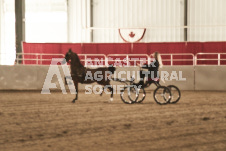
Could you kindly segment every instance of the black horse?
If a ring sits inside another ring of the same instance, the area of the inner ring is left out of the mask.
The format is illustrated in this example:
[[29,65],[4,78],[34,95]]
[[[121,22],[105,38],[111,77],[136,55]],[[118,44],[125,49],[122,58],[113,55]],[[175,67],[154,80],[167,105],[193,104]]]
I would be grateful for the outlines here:
[[[96,82],[99,84],[104,86],[103,89],[107,88],[110,90],[111,94],[111,100],[113,100],[113,89],[111,85],[110,84],[111,75],[114,74],[115,69],[112,65],[108,67],[102,67],[94,69],[92,69],[84,67],[79,58],[77,54],[75,53],[70,49],[69,50],[66,54],[65,57],[66,62],[70,62],[71,72],[71,76],[75,86],[76,91],[76,95],[75,99],[73,99],[72,103],[76,103],[75,102],[78,98],[78,83],[87,84],[93,83]],[[102,78],[95,78],[95,73],[101,74],[102,76]],[[102,91],[101,96],[103,92],[104,91]]]

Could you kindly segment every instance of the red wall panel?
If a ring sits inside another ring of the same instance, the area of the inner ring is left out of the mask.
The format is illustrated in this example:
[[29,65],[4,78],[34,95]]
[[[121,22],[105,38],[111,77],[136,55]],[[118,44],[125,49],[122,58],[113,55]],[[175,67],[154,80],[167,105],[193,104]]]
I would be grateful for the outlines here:
[[133,45],[132,43],[131,49],[131,53],[134,54],[150,54],[148,50],[148,44],[144,43],[134,43]]
[[148,52],[151,54],[156,51],[158,51],[160,53],[183,53],[187,52],[184,50],[186,50],[185,43],[183,42],[176,42],[172,43],[147,43],[148,47]]
[[82,53],[82,44],[79,44],[75,43],[77,44],[69,43],[63,43],[61,44],[60,45],[60,49],[61,49],[60,53],[62,54],[66,54],[70,48],[71,50],[72,48],[72,51],[77,53],[80,54]]
[[[46,53],[65,54],[70,48],[75,52],[79,54],[107,54],[105,55],[112,54],[147,54],[149,55],[156,51],[160,52],[161,53],[191,53],[196,54],[200,52],[211,53],[217,53],[215,52],[222,53],[226,52],[226,42],[176,42],[154,43],[28,43],[24,42],[23,45],[23,52],[26,53]],[[30,56],[28,55],[24,58],[35,58],[35,56]],[[27,61],[24,63],[28,64],[32,63],[32,61]],[[51,56],[50,56],[46,58],[51,58]],[[226,58],[226,56],[223,56],[223,58]]]

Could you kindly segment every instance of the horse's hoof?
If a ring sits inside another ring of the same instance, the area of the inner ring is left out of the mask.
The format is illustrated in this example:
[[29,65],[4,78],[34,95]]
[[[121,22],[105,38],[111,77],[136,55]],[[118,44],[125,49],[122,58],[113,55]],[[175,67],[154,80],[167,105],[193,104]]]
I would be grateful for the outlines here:
[[110,98],[109,102],[112,102],[113,100],[113,98]]
[[100,96],[102,96],[104,91],[103,90],[100,94]]
[[71,102],[74,103],[75,103],[76,100],[75,99]]

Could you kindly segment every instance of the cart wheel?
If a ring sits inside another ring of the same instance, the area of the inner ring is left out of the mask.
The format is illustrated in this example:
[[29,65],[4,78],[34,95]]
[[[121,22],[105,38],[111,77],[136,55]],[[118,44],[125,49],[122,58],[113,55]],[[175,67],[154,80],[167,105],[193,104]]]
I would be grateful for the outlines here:
[[[142,100],[144,100],[146,96],[146,92],[145,92],[144,88],[140,88],[142,89],[137,89],[138,93],[137,91],[138,95],[138,96],[135,102],[136,103],[140,103],[144,101]],[[130,88],[133,89],[135,88]]]
[[139,92],[138,94],[133,86],[125,86],[121,91],[121,92],[120,96],[123,102],[127,104],[131,104],[135,103],[138,98]]
[[171,93],[169,89],[170,88],[168,88],[164,86],[160,86],[156,88],[153,95],[154,95],[154,99],[156,102],[157,103],[161,105],[163,105],[169,103],[169,102],[171,98]]
[[181,96],[181,94],[179,88],[173,85],[170,85],[166,87],[169,88],[169,89],[171,93],[171,98],[169,102],[170,104],[174,104],[178,102],[180,100]]

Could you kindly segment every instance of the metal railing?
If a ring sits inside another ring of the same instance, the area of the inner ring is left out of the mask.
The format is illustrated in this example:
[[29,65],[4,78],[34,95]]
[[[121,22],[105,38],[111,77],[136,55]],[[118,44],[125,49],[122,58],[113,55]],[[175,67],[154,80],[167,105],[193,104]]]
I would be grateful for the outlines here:
[[[35,63],[36,64],[41,64],[42,66],[43,62],[51,62],[52,58],[59,57],[57,58],[62,57],[66,56],[63,54],[58,54],[42,53],[17,53],[16,56],[16,64],[20,64],[18,63],[22,62],[22,64],[30,64],[29,63],[29,62],[27,63],[25,62],[28,61],[35,61]],[[47,56],[50,58],[45,58]],[[30,58],[28,57],[33,56]],[[30,63],[31,64],[34,64],[34,63]]]
[[[168,65],[172,66],[179,65],[218,65],[218,66],[222,65],[226,65],[226,53],[198,53],[195,55],[191,53],[174,53],[170,54],[164,53],[162,55],[161,53],[162,60],[164,65]],[[103,66],[107,66],[110,64],[114,64],[118,61],[122,61],[124,66],[131,66],[136,64],[136,62],[140,61],[145,61],[149,63],[153,60],[153,56],[152,55],[142,54],[111,54],[107,55],[103,54],[78,54],[78,55],[85,66],[97,67]],[[64,54],[39,53],[17,53],[16,55],[16,59],[15,64],[33,64],[37,65],[50,64],[53,57],[54,58],[64,58]],[[13,55],[12,54],[6,55],[8,54],[1,55],[7,57],[3,59],[6,59]],[[90,64],[88,63],[93,62]]]
[[[222,65],[226,65],[226,53],[197,53],[195,56],[195,65],[218,65],[218,66]],[[225,61],[225,63],[224,64],[221,62]],[[200,63],[200,61],[202,62],[204,63]]]
[[[185,64],[193,65],[194,67],[195,63],[195,55],[191,53],[173,53],[171,54],[161,54],[163,65],[165,61],[166,62],[169,62],[170,66],[176,65],[175,64],[175,62],[181,62],[181,63],[183,62]],[[165,55],[167,57],[169,57],[169,59],[164,59]],[[178,56],[182,58],[175,58],[173,57],[178,57]],[[181,65],[183,64],[178,64]],[[152,56],[151,54],[150,56]],[[188,63],[189,62],[191,63]]]

